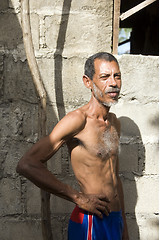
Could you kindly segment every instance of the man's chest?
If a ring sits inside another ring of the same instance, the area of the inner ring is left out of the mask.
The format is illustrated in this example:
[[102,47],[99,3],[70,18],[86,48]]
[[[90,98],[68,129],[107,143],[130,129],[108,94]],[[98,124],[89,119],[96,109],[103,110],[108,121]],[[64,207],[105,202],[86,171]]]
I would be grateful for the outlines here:
[[110,124],[108,126],[103,124],[97,124],[93,123],[95,124],[88,124],[84,130],[76,136],[76,138],[80,144],[81,147],[82,145],[84,149],[90,153],[90,154],[100,158],[105,159],[117,154],[118,150],[119,140],[118,134],[116,129],[115,126],[114,126]]

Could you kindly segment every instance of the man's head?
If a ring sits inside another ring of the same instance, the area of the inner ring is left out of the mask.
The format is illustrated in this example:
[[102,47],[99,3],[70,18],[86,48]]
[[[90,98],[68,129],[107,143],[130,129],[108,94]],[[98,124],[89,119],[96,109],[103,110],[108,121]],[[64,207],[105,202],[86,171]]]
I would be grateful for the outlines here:
[[95,72],[94,63],[95,59],[101,59],[107,61],[105,62],[110,62],[114,61],[119,65],[117,60],[112,54],[105,52],[101,52],[97,53],[91,56],[86,60],[84,68],[84,74],[90,78],[92,81],[93,77],[93,76]]
[[88,58],[85,64],[85,74],[83,78],[85,86],[90,89],[91,89],[93,95],[98,101],[104,105],[109,107],[116,103],[117,103],[120,90],[121,86],[121,75],[118,62],[116,58],[112,55],[106,52],[100,52]]

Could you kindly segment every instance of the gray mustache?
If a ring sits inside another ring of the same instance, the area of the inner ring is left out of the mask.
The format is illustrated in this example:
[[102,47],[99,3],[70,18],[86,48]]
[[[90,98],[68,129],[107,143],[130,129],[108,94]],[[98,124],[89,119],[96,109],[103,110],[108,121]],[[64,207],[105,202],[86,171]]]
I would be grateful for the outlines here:
[[119,93],[120,91],[120,89],[118,88],[114,88],[110,87],[104,92],[107,93]]

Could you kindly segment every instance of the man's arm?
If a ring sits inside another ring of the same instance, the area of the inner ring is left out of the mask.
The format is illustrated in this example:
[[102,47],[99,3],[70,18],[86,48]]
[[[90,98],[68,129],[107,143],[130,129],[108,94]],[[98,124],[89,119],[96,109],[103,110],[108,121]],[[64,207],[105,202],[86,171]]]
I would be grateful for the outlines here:
[[17,166],[17,172],[27,178],[39,187],[47,191],[60,197],[75,203],[80,207],[97,215],[102,218],[102,211],[106,214],[108,213],[106,210],[106,205],[107,200],[105,196],[101,196],[91,195],[91,196],[80,193],[68,185],[63,183],[56,178],[46,167],[44,163],[50,159],[58,150],[61,146],[69,140],[84,128],[86,121],[84,114],[78,110],[68,114],[57,124],[53,130],[50,135],[43,138],[35,144],[33,146],[26,154],[22,157]]
[[36,185],[44,190],[66,199],[70,201],[74,202],[76,197],[77,192],[69,186],[65,184],[60,182],[46,167],[44,163],[49,160],[68,139],[69,139],[83,128],[85,123],[84,116],[80,113],[76,112],[72,112],[64,117],[55,127],[49,136],[43,138],[35,144],[32,147],[26,154],[22,157],[17,166],[17,172],[32,181]]

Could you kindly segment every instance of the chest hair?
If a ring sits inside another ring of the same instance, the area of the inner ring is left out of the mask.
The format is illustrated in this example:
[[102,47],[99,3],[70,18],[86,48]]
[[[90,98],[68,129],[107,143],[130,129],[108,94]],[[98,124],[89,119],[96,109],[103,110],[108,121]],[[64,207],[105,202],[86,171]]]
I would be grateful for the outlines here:
[[118,153],[119,139],[117,131],[114,129],[110,130],[112,129],[107,129],[102,133],[100,134],[99,139],[97,155],[102,158],[107,158]]

